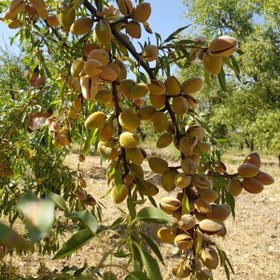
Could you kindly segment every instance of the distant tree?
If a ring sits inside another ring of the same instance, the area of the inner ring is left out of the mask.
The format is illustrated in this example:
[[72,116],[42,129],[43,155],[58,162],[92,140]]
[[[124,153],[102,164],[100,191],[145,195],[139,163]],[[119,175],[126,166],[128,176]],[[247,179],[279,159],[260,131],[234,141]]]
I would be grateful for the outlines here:
[[[251,149],[259,149],[274,154],[279,154],[279,146],[272,144],[276,141],[277,133],[272,133],[265,128],[261,129],[265,117],[266,123],[269,127],[274,127],[275,117],[279,114],[280,102],[280,66],[279,62],[280,56],[280,51],[279,22],[280,18],[279,11],[279,1],[253,1],[251,0],[243,1],[241,6],[239,1],[233,0],[227,1],[223,0],[215,1],[196,1],[186,0],[185,3],[187,7],[187,16],[192,18],[199,28],[195,32],[199,31],[209,37],[222,34],[229,34],[237,37],[240,42],[240,49],[243,53],[237,59],[241,65],[240,82],[234,77],[227,74],[227,92],[222,92],[214,86],[215,82],[206,87],[200,96],[204,104],[201,106],[209,108],[207,118],[212,126],[221,129],[221,136],[226,129],[228,138],[234,134],[240,135]],[[271,117],[266,116],[271,113]],[[266,142],[262,141],[267,138]],[[267,124],[271,121],[270,125]]]

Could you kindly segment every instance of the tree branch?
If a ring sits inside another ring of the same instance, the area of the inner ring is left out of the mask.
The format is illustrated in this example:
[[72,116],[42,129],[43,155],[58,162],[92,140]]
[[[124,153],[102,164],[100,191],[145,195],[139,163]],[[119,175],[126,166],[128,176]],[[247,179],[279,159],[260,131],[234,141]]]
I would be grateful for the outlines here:
[[[116,86],[117,84],[116,82],[112,82],[112,89],[113,99],[115,107],[115,115],[117,120],[118,126],[118,134],[119,136],[122,132],[122,127],[119,122],[119,116],[121,112],[122,111],[120,106],[119,105],[119,100]],[[123,177],[125,177],[129,172],[128,162],[127,161],[125,149],[121,147],[121,157],[123,161],[124,171]]]
[[132,45],[124,39],[118,31],[117,31],[115,26],[112,26],[112,33],[117,40],[129,51],[136,60],[145,70],[151,79],[156,79],[156,78],[152,70],[149,66],[147,62],[143,60]]
[[88,0],[84,0],[83,3],[83,4],[90,12],[93,16],[99,18],[97,15],[97,11],[93,6]]

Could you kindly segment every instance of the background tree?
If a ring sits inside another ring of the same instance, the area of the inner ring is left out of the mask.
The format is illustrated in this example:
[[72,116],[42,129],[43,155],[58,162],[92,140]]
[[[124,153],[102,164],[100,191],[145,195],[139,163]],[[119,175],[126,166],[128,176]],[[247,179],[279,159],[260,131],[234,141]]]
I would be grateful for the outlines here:
[[[216,127],[220,132],[220,137],[227,131],[227,136],[240,142],[243,138],[251,150],[258,149],[275,154],[279,154],[279,149],[273,144],[276,140],[277,134],[272,132],[271,129],[279,116],[279,85],[280,87],[279,74],[280,69],[278,61],[280,53],[279,42],[279,14],[277,14],[277,6],[267,1],[244,1],[241,6],[237,1],[219,1],[185,1],[188,10],[187,15],[192,18],[199,27],[195,32],[201,32],[201,34],[208,34],[207,37],[222,34],[230,34],[237,37],[240,42],[240,49],[243,53],[237,58],[241,66],[240,80],[243,82],[239,83],[232,75],[227,75],[227,92],[222,92],[210,86],[205,89],[201,99],[204,104],[202,108],[209,108],[207,117],[211,125]],[[258,137],[261,126],[263,131],[262,137]],[[268,126],[268,118],[272,122]],[[261,122],[265,118],[267,122]]]

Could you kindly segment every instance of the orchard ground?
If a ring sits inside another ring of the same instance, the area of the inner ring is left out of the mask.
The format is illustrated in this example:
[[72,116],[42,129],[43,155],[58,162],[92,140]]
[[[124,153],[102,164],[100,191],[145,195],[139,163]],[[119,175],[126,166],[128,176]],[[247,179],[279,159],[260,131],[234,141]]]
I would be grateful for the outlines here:
[[[228,233],[224,238],[217,238],[216,242],[227,252],[236,274],[232,276],[232,280],[280,280],[279,262],[280,256],[280,217],[278,213],[280,202],[280,178],[279,169],[276,158],[261,156],[263,163],[261,169],[274,176],[275,182],[272,186],[266,186],[263,192],[257,195],[250,194],[245,191],[236,199],[236,219],[230,217],[226,222]],[[35,253],[24,256],[5,256],[4,261],[9,268],[9,272],[1,270],[0,279],[53,279],[54,274],[66,266],[81,267],[86,263],[90,266],[97,265],[104,254],[114,243],[114,236],[105,234],[98,238],[95,238],[74,254],[69,259],[51,260],[51,256],[41,256]],[[88,184],[87,192],[93,195],[96,199],[100,199],[108,190],[105,169],[106,164],[100,165],[100,157],[88,156],[85,162],[80,165]],[[176,278],[171,275],[172,266],[178,263],[179,255],[175,247],[170,244],[160,244],[161,250],[167,267],[162,266],[162,273],[164,280]],[[110,225],[120,213],[116,206],[112,202],[109,195],[101,200],[106,207],[103,211],[104,215],[104,225]],[[234,173],[248,153],[227,153],[224,157],[224,161],[228,167],[228,173]],[[67,157],[65,163],[75,170],[77,166],[78,155],[74,153]],[[158,182],[159,177],[150,172],[146,162],[144,168],[146,177],[154,182]],[[227,277],[221,267],[213,272],[216,280],[223,280]],[[153,237],[158,226],[146,223],[145,229],[149,235]],[[126,266],[125,259],[111,259],[107,264]],[[117,274],[119,279],[124,279],[122,270],[115,268],[113,269]],[[163,190],[154,199],[159,202],[160,197],[168,195]],[[148,154],[156,154],[156,150],[149,150]]]

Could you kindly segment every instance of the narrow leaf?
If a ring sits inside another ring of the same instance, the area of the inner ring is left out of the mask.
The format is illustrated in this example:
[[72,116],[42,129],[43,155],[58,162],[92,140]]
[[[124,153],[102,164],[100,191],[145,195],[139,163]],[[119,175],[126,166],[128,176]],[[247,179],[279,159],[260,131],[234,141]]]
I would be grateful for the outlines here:
[[179,28],[168,36],[164,41],[163,43],[170,41],[173,39],[180,33],[190,26],[191,25],[188,25],[184,26],[180,28]]
[[76,219],[80,221],[91,230],[91,231],[94,235],[97,231],[98,229],[98,223],[96,219],[93,215],[93,214],[85,210],[82,211],[73,213],[65,213],[65,217],[69,219]]
[[229,57],[231,58],[231,62],[236,71],[239,76],[240,74],[240,67],[235,57],[233,56]]
[[225,73],[223,69],[223,67],[218,75],[218,80],[221,87],[223,91],[227,91],[226,84]]
[[136,216],[136,205],[134,201],[131,197],[128,197],[127,200],[127,205],[129,212],[131,216],[131,219],[134,219]]
[[92,239],[94,235],[93,234],[89,229],[83,229],[74,234],[63,246],[55,255],[53,258],[54,259],[58,259],[63,258],[71,254],[80,248],[85,244],[91,239]]
[[201,249],[202,245],[203,237],[202,239],[202,235],[198,230],[197,232],[196,245],[195,249],[196,255],[197,257]]
[[169,216],[160,209],[155,207],[145,207],[138,212],[136,219],[146,222],[151,223],[164,224],[168,222],[170,218],[169,217]]
[[190,212],[190,206],[188,197],[184,191],[184,193],[182,203],[182,215],[187,214],[191,213]]
[[60,196],[59,195],[48,190],[46,192],[48,198],[50,198],[60,210],[65,211],[67,211],[67,206],[65,200]]
[[162,255],[157,244],[148,236],[142,232],[140,232],[141,236],[143,237],[147,244],[155,254],[162,263],[164,265],[165,265],[164,262]]
[[157,208],[157,206],[156,202],[153,197],[149,196],[148,197],[148,198],[152,205]]
[[149,278],[154,280],[154,279],[158,280],[162,280],[162,275],[161,277],[160,269],[158,263],[150,254],[146,249],[142,248],[137,244],[135,244],[140,254],[142,260],[145,267],[145,269]]
[[95,140],[97,136],[98,129],[93,129],[95,130],[91,130],[88,135],[83,148],[81,152],[83,155],[87,155],[89,151],[91,146]]
[[113,229],[117,227],[119,225],[124,221],[124,218],[122,217],[117,218],[111,225],[112,230]]

